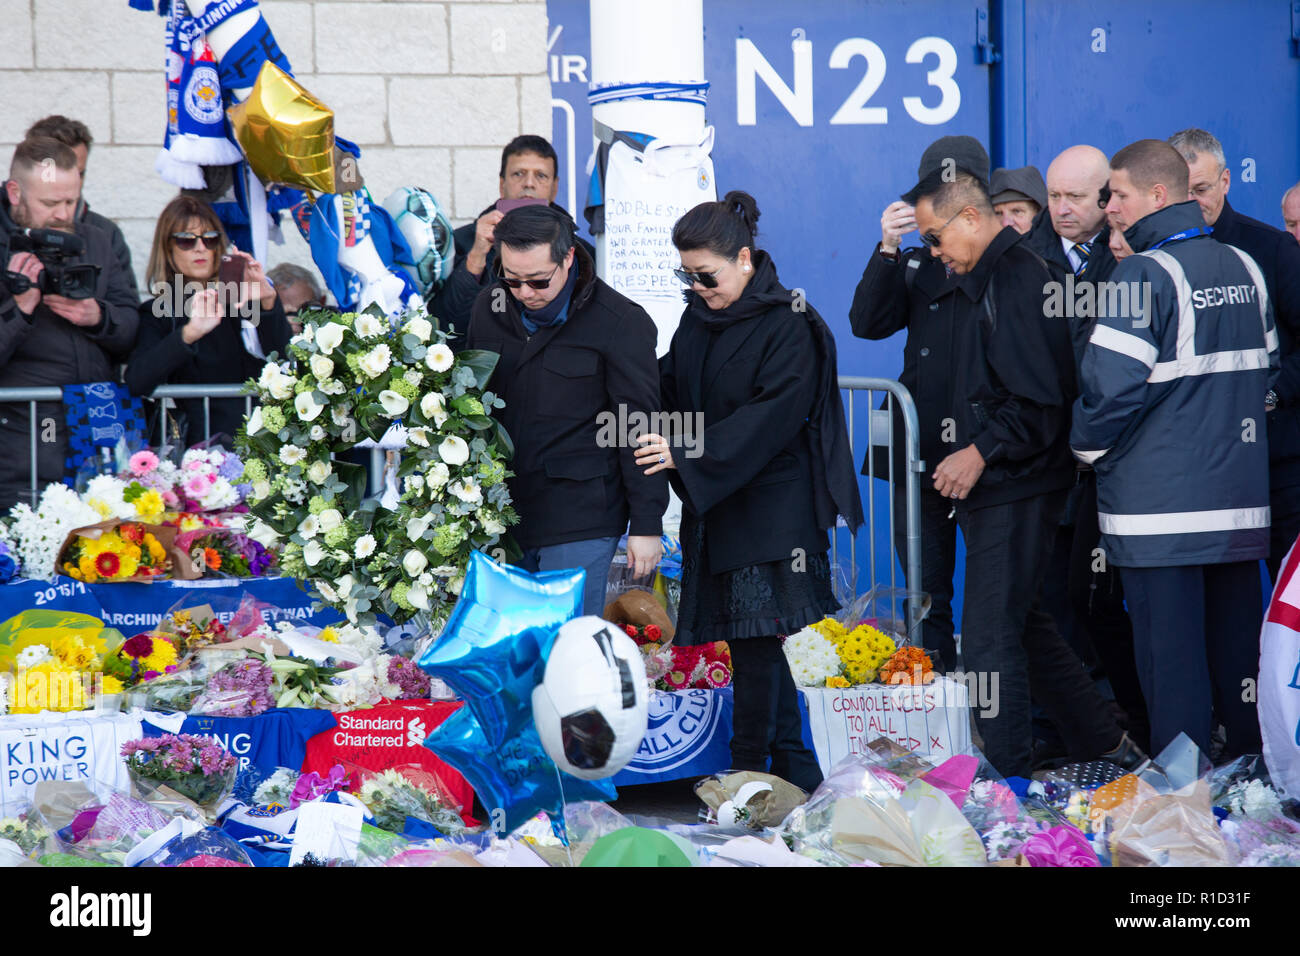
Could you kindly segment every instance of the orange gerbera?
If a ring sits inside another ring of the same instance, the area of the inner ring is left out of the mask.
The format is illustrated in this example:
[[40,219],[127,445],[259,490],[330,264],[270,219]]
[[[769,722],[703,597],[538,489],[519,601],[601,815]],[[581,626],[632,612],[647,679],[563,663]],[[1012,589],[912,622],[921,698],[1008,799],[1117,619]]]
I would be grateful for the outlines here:
[[931,682],[934,678],[932,661],[921,648],[913,646],[905,646],[898,649],[880,669],[879,674],[880,681],[887,684],[923,684]]
[[222,562],[220,554],[213,548],[209,547],[204,549],[204,559],[207,568],[214,571],[220,569]]
[[125,540],[135,544],[141,544],[144,532],[142,526],[138,524],[127,523],[120,526],[119,530],[121,537]]

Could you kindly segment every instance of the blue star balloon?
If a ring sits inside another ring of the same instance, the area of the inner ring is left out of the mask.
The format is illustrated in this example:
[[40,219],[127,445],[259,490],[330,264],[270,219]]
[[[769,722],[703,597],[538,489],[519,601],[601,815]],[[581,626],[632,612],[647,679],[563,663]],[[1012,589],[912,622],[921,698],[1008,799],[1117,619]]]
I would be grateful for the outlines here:
[[564,821],[564,802],[616,800],[617,791],[609,779],[586,781],[561,772],[543,748],[535,728],[531,724],[517,736],[496,747],[488,743],[476,718],[468,707],[462,707],[436,728],[423,743],[441,759],[464,775],[488,813],[488,822],[495,835],[504,836],[525,823],[540,810],[547,812],[553,821]]
[[609,781],[585,781],[560,772],[542,746],[532,717],[532,691],[542,679],[546,662],[560,625],[581,613],[585,572],[580,569],[532,574],[514,567],[500,565],[476,551],[471,558],[461,596],[439,640],[422,655],[418,665],[453,688],[467,703],[428,736],[424,745],[466,777],[491,817],[490,822],[497,833],[509,833],[540,810],[562,820],[564,800],[612,800],[618,793]]
[[498,747],[532,724],[531,693],[541,679],[545,662],[559,625],[581,613],[585,572],[580,569],[532,574],[516,567],[501,566],[477,550],[472,554],[461,596],[440,638],[417,661],[425,671],[446,681],[466,702],[477,718],[488,741]]

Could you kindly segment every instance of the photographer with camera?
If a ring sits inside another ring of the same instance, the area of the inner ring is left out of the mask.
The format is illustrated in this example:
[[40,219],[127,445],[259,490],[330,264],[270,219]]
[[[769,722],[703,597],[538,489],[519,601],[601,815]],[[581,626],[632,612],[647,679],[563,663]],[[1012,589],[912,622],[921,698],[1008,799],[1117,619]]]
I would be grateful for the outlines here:
[[[54,139],[36,138],[21,142],[15,149],[0,208],[0,261],[5,267],[0,277],[0,388],[70,385],[115,379],[114,368],[134,344],[138,322],[135,295],[113,251],[111,237],[97,226],[75,220],[81,184],[75,151]],[[0,510],[31,497],[31,421],[28,403],[0,404]],[[63,479],[67,444],[62,405],[58,402],[37,405],[37,487]]]
[[[126,385],[134,395],[146,395],[161,384],[230,384],[258,377],[272,352],[284,358],[292,331],[274,285],[266,278],[262,265],[247,254],[233,249],[215,212],[205,201],[184,194],[173,199],[160,213],[145,276],[154,298],[139,305],[140,333],[125,374]],[[244,419],[244,399],[210,399],[210,426],[205,429],[203,400],[187,399],[178,401],[187,421],[181,441],[190,446],[220,432],[232,437]]]

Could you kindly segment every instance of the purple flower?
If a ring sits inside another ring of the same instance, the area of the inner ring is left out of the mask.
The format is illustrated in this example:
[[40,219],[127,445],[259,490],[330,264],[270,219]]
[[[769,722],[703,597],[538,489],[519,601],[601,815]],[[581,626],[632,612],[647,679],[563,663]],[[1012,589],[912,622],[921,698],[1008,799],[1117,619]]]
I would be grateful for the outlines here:
[[227,453],[217,471],[220,476],[229,480],[237,477],[243,472],[243,464],[239,458],[232,453]]

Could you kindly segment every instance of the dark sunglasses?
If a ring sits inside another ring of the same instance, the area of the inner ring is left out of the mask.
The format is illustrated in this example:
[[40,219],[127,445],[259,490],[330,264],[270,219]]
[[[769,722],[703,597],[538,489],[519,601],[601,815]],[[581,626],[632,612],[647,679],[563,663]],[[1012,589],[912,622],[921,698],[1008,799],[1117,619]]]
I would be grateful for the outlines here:
[[220,233],[216,231],[207,231],[200,234],[188,232],[173,233],[171,237],[177,248],[187,251],[194,249],[197,242],[202,241],[206,249],[215,249],[219,243]]
[[934,232],[923,233],[919,237],[925,245],[932,248],[939,248],[941,243],[940,237],[942,232],[963,212],[965,207],[948,219],[940,229]]
[[501,281],[509,288],[513,290],[521,289],[525,285],[535,290],[544,290],[548,287],[559,269],[558,263],[554,271],[547,277],[543,279],[519,279],[502,276]]
[[693,272],[678,268],[673,270],[675,276],[688,287],[698,283],[707,289],[712,289],[717,287],[716,271],[711,273],[699,272]]

